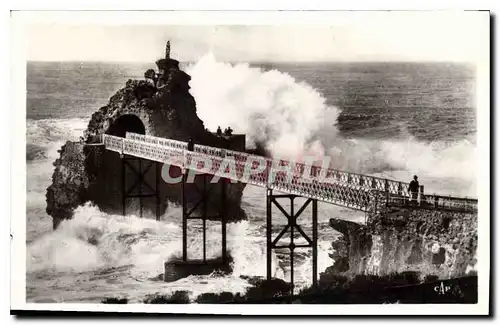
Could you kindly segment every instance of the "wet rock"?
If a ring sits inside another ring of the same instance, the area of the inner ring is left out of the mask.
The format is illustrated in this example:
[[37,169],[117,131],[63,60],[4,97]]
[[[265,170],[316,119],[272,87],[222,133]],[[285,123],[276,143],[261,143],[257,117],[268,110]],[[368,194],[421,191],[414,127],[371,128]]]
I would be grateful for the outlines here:
[[371,253],[372,247],[372,239],[368,232],[368,228],[357,223],[340,219],[330,219],[330,223],[331,227],[342,234],[342,236],[332,243],[334,250],[334,265],[326,269],[329,272],[333,272],[340,273],[349,271],[355,273],[362,272],[362,270],[366,268],[366,263],[367,259]]
[[233,260],[229,253],[225,262],[221,258],[211,259],[206,261],[200,260],[193,260],[191,259],[185,262],[182,260],[172,260],[164,263],[164,271],[163,280],[166,282],[171,282],[193,275],[207,275],[217,273],[221,275],[232,273],[232,266]]
[[241,277],[247,279],[252,286],[246,292],[244,297],[248,301],[255,301],[289,295],[291,292],[291,284],[283,280],[277,278],[273,278],[269,280],[264,278],[258,277]]
[[325,270],[325,274],[364,274],[385,275],[397,272],[413,271],[443,279],[465,276],[476,262],[477,238],[477,214],[425,209],[401,209],[397,211],[383,211],[377,215],[370,215],[366,226],[340,219],[330,219],[331,227],[344,234],[331,244],[335,251],[331,256],[334,261],[333,265]]
[[71,218],[74,209],[88,200],[87,189],[90,183],[89,179],[85,170],[85,162],[86,158],[82,143],[77,143],[68,141],[61,149],[60,157],[54,163],[56,170],[52,177],[52,184],[47,190],[46,198],[47,200],[47,206],[46,210],[48,214],[57,217],[53,217],[53,227],[56,228],[62,220]]
[[235,303],[234,302],[243,300],[242,296],[240,294],[236,294],[236,295],[230,292],[223,292],[219,294],[213,293],[204,293],[198,296],[195,300],[196,303],[203,304],[231,303]]
[[128,304],[128,300],[127,298],[123,298],[111,297],[109,298],[104,298],[101,302],[101,303],[106,304]]
[[143,301],[144,304],[186,304],[190,303],[189,295],[187,291],[177,291],[169,295],[156,294],[152,295],[148,295]]

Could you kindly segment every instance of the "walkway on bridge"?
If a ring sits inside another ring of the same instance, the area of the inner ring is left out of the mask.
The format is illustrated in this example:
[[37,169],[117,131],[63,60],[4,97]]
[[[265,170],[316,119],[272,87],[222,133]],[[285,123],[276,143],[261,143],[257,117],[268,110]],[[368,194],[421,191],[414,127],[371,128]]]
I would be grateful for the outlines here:
[[[297,195],[366,212],[376,212],[379,207],[386,206],[401,206],[410,204],[409,183],[403,182],[316,166],[280,159],[275,159],[224,149],[195,144],[193,151],[187,150],[187,142],[127,132],[125,138],[104,134],[103,139],[106,149],[123,154],[172,165],[191,170],[270,189],[277,190],[284,193]],[[423,208],[438,209],[446,209],[473,212],[477,211],[477,199],[466,198],[432,194],[424,194],[422,186],[417,201],[417,205]]]
[[[161,163],[179,167],[182,171],[181,191],[182,203],[182,220],[183,240],[182,261],[174,263],[174,267],[187,266],[191,269],[206,270],[206,266],[210,263],[206,258],[206,223],[207,217],[206,204],[209,199],[210,191],[206,185],[206,176],[211,175],[222,178],[220,195],[222,201],[226,202],[226,187],[229,180],[245,183],[266,188],[267,224],[266,230],[267,244],[267,278],[271,279],[272,261],[272,250],[289,249],[290,255],[290,279],[293,293],[294,277],[294,249],[299,248],[312,248],[312,284],[317,286],[318,212],[318,201],[329,203],[369,213],[377,213],[385,206],[416,206],[427,209],[441,209],[475,213],[477,209],[477,199],[424,194],[422,187],[417,202],[410,202],[407,183],[365,175],[347,172],[325,167],[279,159],[274,159],[220,148],[198,145],[188,149],[188,142],[126,132],[125,138],[109,135],[102,135],[105,149],[119,153],[125,166],[127,162],[126,157],[138,158],[156,162],[158,167]],[[189,260],[187,254],[187,223],[188,219],[201,219],[203,223],[203,260]],[[185,199],[185,185],[189,170],[203,175],[203,185],[200,193],[202,198],[190,209]],[[226,269],[227,260],[226,243],[226,216],[225,205],[223,204],[218,218],[221,222],[222,248],[222,257],[217,262],[218,269]],[[272,239],[272,208],[277,208],[289,221],[276,237]],[[308,206],[312,207],[312,236],[306,235],[296,220]],[[290,232],[290,242],[285,245],[278,243],[286,232]],[[290,211],[285,211],[279,200],[290,200]],[[298,197],[308,198],[301,206],[295,207],[294,200]],[[157,186],[155,194],[158,203],[160,199],[157,191],[159,179],[157,167],[156,178]],[[294,236],[299,234],[305,241],[297,245]],[[199,205],[203,207],[198,217],[192,213]],[[140,182],[144,175],[140,170],[137,174]],[[165,281],[168,272],[165,263]],[[125,213],[125,193],[124,195],[124,215]],[[275,194],[274,190],[284,194]]]

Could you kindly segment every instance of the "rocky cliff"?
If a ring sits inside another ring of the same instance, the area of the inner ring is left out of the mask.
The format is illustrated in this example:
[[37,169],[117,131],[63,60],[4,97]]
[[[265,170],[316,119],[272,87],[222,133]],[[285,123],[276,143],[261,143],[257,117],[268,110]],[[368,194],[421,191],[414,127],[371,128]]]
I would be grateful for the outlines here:
[[[192,138],[195,143],[244,151],[239,140],[237,149],[228,137],[220,137],[206,130],[203,123],[197,115],[195,99],[189,92],[190,76],[179,69],[178,61],[168,58],[157,61],[159,72],[151,70],[145,74],[151,80],[129,80],[124,87],[111,97],[108,104],[92,114],[87,128],[79,142],[68,142],[59,150],[60,156],[54,163],[55,168],[52,178],[52,184],[48,187],[46,196],[47,204],[47,213],[52,216],[54,229],[62,220],[72,218],[73,210],[78,206],[89,201],[94,203],[102,210],[109,213],[122,213],[123,200],[124,194],[122,176],[126,187],[132,187],[137,177],[130,168],[126,169],[117,153],[107,151],[99,143],[103,133],[124,137],[126,131],[186,141]],[[228,184],[227,217],[237,221],[245,216],[239,205],[245,184]],[[169,202],[179,202],[181,197],[180,184],[168,184],[161,180],[157,188],[161,201],[159,212],[163,214]],[[154,188],[157,174],[166,171],[159,165],[150,169],[144,174],[144,181]],[[216,200],[219,187],[214,183],[213,199],[208,204],[208,212],[214,214],[220,209],[220,200]],[[143,199],[142,203],[146,212],[155,212],[157,207],[155,199]],[[127,200],[127,213],[137,212],[138,199]],[[147,161],[130,161],[138,168],[146,171]],[[191,184],[186,191],[193,192],[194,187],[200,183],[200,178],[195,178],[195,184]],[[180,169],[171,167],[170,174],[180,173]],[[140,189],[144,194],[148,189]]]
[[386,275],[394,272],[415,271],[419,272],[423,275],[434,275],[443,279],[464,276],[475,272],[477,243],[477,214],[414,208],[407,209],[401,208],[387,209],[369,218],[365,226],[360,224],[339,219],[330,219],[330,225],[341,234],[340,238],[332,243],[334,264],[324,272],[328,273]]

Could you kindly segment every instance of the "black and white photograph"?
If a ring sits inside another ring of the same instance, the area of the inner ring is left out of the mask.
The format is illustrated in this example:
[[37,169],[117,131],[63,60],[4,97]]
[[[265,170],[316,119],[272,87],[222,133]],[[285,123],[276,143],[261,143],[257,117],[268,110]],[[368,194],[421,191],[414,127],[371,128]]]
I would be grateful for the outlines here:
[[251,314],[320,314],[324,315],[403,314],[488,314],[490,269],[489,116],[490,12],[482,11],[184,12],[98,12],[18,12],[11,15],[16,65],[12,65],[14,90],[12,136],[17,136],[11,175],[17,175],[11,214],[11,310],[45,310],[144,313]]

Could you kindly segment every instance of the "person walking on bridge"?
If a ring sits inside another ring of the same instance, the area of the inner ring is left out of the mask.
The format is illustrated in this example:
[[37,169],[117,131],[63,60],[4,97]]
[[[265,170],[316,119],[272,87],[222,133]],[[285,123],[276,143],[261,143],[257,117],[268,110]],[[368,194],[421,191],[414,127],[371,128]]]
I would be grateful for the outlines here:
[[413,180],[410,182],[409,186],[409,190],[411,203],[412,205],[416,205],[417,203],[419,188],[418,176],[416,175],[414,175]]

